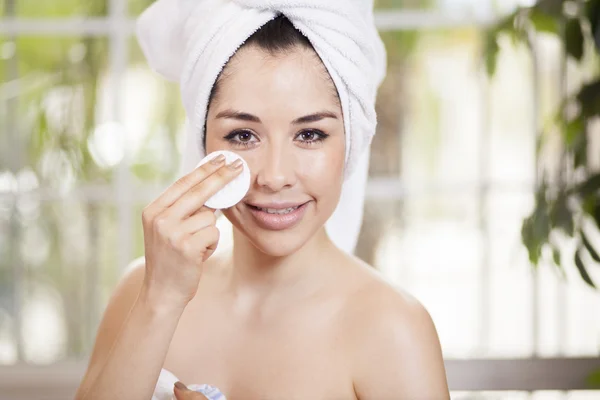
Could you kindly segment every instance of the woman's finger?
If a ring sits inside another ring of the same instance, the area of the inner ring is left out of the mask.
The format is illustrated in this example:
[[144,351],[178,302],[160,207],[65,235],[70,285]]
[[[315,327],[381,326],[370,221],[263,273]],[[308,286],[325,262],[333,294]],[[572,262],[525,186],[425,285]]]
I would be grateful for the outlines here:
[[194,214],[180,223],[179,229],[187,234],[193,234],[205,228],[216,225],[217,218],[214,212],[210,211],[205,211]]
[[178,199],[195,186],[202,182],[211,175],[221,168],[225,163],[225,157],[216,157],[214,161],[208,162],[197,168],[188,174],[183,176],[167,189],[155,200],[146,207],[152,210],[153,214],[158,214],[175,203]]
[[174,386],[174,393],[177,400],[209,400],[203,394],[189,389],[181,382],[176,382]]
[[195,233],[183,240],[180,247],[183,254],[190,260],[196,260],[203,256],[203,262],[213,253],[217,246],[220,238],[220,230],[214,225],[205,228]]
[[215,194],[236,178],[243,170],[243,164],[240,160],[236,160],[231,164],[223,166],[216,171],[201,182],[193,187],[182,196],[169,208],[168,213],[178,220],[182,220],[194,213],[200,208]]

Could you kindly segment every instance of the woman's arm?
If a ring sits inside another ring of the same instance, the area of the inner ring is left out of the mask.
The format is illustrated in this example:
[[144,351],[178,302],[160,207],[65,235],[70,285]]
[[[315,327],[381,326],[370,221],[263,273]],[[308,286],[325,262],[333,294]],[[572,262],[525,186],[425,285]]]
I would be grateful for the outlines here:
[[93,356],[83,381],[76,395],[76,400],[146,400],[151,398],[170,344],[180,318],[186,306],[196,296],[204,262],[215,252],[219,237],[214,210],[204,207],[206,201],[240,174],[244,164],[239,160],[227,166],[224,156],[220,155],[180,178],[142,211],[142,223],[144,234],[144,265],[128,274],[113,294],[98,332]]
[[357,353],[355,379],[355,392],[360,400],[378,399],[443,400],[450,400],[442,352],[437,333],[430,315],[422,305],[413,299],[395,293],[383,301],[377,301],[377,310],[373,310],[370,316],[364,317],[360,343],[356,343]]
[[160,299],[152,298],[143,288],[144,264],[133,267],[121,281],[112,296],[99,327],[96,340],[87,371],[77,392],[75,400],[116,399],[125,399],[130,400],[151,398],[172,338],[183,308],[172,308],[160,303]]

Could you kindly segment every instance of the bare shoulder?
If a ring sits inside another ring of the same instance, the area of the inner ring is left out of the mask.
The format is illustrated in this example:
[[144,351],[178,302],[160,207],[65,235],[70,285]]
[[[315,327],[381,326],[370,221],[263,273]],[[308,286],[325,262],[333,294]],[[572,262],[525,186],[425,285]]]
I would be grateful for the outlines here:
[[122,275],[118,283],[117,288],[123,289],[126,291],[130,291],[134,292],[136,298],[143,281],[145,274],[145,256],[140,256],[142,257],[137,258],[130,262],[124,270]]
[[348,297],[345,313],[345,329],[350,333],[350,339],[355,390],[360,399],[379,398],[442,399],[449,398],[442,352],[437,332],[430,314],[420,301],[406,291],[392,286],[375,270],[359,260],[354,260],[354,288]]
[[352,319],[357,319],[363,322],[370,321],[375,328],[381,324],[387,325],[401,322],[403,326],[415,324],[419,325],[424,320],[432,320],[424,305],[408,292],[400,288],[392,286],[376,269],[356,258],[348,259],[348,265],[353,272],[346,310],[347,315]]
[[145,258],[141,257],[134,260],[126,267],[113,292],[106,307],[98,332],[96,345],[97,349],[96,353],[104,353],[106,349],[105,346],[111,345],[113,340],[137,299],[145,276]]
[[90,357],[84,378],[77,392],[76,398],[87,392],[87,389],[99,372],[101,367],[106,360],[120,330],[130,311],[137,299],[145,274],[145,258],[141,257],[134,260],[126,267],[113,292],[105,309],[97,331],[95,342]]

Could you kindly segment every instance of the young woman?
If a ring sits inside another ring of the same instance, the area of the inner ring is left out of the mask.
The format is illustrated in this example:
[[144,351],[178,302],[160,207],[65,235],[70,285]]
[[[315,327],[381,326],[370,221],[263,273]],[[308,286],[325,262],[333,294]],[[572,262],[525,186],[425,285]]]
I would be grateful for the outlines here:
[[[369,266],[335,246],[323,227],[336,208],[344,179],[345,143],[342,109],[335,85],[311,44],[283,15],[262,26],[231,58],[213,88],[206,119],[206,153],[224,149],[239,153],[247,162],[252,173],[252,186],[243,201],[223,212],[235,228],[233,251],[211,257],[220,237],[214,212],[202,204],[241,172],[239,165],[225,165],[221,159],[207,164],[182,177],[144,209],[142,214],[146,262],[130,271],[117,286],[101,322],[89,366],[77,394],[77,399],[150,399],[162,368],[175,374],[184,383],[210,384],[220,389],[227,399],[449,399],[441,350],[434,324],[424,307],[411,296],[390,286]],[[201,394],[176,388],[177,399],[204,398]]]

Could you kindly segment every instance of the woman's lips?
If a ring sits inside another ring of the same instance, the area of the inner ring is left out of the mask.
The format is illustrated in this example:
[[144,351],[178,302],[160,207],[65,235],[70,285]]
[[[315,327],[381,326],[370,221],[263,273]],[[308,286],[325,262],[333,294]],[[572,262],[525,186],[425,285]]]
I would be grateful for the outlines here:
[[291,228],[299,223],[303,217],[309,204],[308,202],[301,205],[294,210],[283,214],[270,213],[252,205],[246,204],[247,207],[250,211],[258,225],[265,229],[278,231]]

